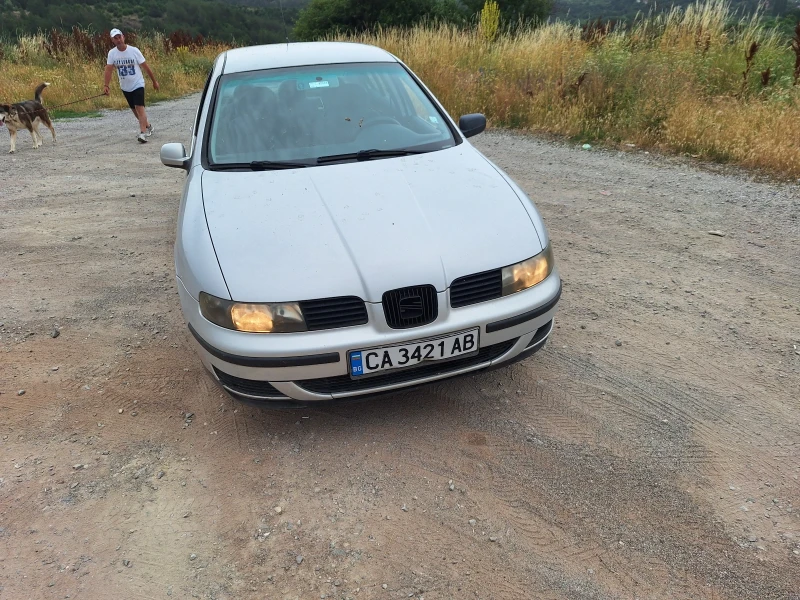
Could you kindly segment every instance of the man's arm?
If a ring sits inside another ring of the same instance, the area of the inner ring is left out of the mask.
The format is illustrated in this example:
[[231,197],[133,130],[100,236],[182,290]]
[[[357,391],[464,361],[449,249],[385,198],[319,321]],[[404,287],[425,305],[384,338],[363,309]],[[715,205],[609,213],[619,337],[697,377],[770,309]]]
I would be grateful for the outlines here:
[[110,91],[109,87],[111,79],[112,74],[114,70],[114,64],[107,64],[105,68],[104,77],[104,88],[103,92],[105,95],[109,95]]
[[161,88],[158,82],[157,82],[153,73],[149,66],[145,61],[139,65],[149,76],[153,84],[154,89],[157,91]]

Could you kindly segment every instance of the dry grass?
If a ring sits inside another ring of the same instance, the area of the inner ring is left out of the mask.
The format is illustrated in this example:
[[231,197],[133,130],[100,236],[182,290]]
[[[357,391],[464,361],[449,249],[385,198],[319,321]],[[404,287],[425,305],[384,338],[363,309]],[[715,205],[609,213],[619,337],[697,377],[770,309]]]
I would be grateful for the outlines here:
[[[583,28],[558,22],[535,28],[507,30],[489,41],[477,26],[470,31],[448,26],[422,26],[407,30],[385,30],[346,39],[378,45],[394,53],[415,70],[454,116],[475,112],[486,113],[491,125],[564,135],[577,140],[654,147],[767,170],[780,175],[800,177],[800,86],[800,26],[793,46],[762,25],[759,16],[737,19],[724,0],[713,0],[645,19],[624,30],[597,24]],[[46,93],[47,104],[54,105],[101,92],[104,59],[90,56],[91,40],[81,38],[81,43],[53,55],[44,36],[23,37],[16,45],[0,44],[0,98],[29,98],[35,85],[44,79],[53,83]],[[225,48],[210,43],[153,35],[137,40],[162,85],[161,93],[147,92],[151,101],[177,97],[200,89],[214,56]],[[126,107],[123,96],[119,92],[69,108],[76,110]]]
[[[762,25],[758,15],[737,19],[723,0],[714,0],[641,20],[623,31],[599,26],[584,29],[558,22],[537,28],[506,32],[490,44],[478,30],[465,31],[450,27],[421,27],[407,31],[391,30],[348,38],[381,46],[404,60],[430,87],[454,116],[472,112],[484,112],[492,125],[563,135],[582,141],[635,144],[741,164],[789,176],[800,176],[800,128],[799,93],[795,84],[795,56],[787,41]],[[757,50],[748,62],[746,56],[756,42]]]
[[[21,37],[16,44],[3,44],[0,63],[0,97],[5,101],[16,101],[31,98],[36,85],[45,80],[52,84],[43,94],[46,106],[55,106],[102,93],[105,55],[111,43],[94,51],[77,41],[74,35],[60,38],[60,44],[54,44],[53,34]],[[195,45],[191,39],[185,40],[191,47],[174,47],[168,38],[160,34],[140,36],[135,42],[153,70],[162,89],[156,93],[148,80],[148,102],[164,100],[179,97],[201,89],[216,55],[226,48],[222,45],[204,42]],[[66,107],[71,111],[88,112],[103,108],[120,109],[127,108],[127,103],[118,88],[117,78],[112,76],[112,95],[90,100]]]
[[734,163],[753,168],[766,169],[776,173],[792,176],[800,175],[800,152],[797,147],[800,136],[800,124],[797,107],[780,103],[756,102],[741,102],[731,98],[720,98],[711,103],[688,99],[676,105],[664,127],[663,144],[670,149],[681,150],[707,158]]

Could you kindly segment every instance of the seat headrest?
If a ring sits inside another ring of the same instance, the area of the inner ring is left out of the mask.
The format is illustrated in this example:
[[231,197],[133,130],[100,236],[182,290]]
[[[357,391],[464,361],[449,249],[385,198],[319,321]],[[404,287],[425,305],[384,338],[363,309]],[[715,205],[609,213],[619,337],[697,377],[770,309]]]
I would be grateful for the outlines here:
[[281,83],[278,89],[278,99],[282,105],[290,105],[285,107],[290,108],[293,103],[301,96],[301,92],[297,88],[297,81],[291,78],[290,80],[286,80]]
[[276,95],[270,88],[264,86],[248,85],[239,85],[234,92],[233,98],[238,110],[250,112],[257,112],[272,111],[276,109],[278,103]]

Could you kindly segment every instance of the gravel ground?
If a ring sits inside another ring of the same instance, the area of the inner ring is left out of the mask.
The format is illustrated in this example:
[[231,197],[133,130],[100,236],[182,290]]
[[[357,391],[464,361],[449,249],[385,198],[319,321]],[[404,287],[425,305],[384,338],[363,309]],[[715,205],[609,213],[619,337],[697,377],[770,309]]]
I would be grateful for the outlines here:
[[164,141],[187,141],[198,97],[194,96],[149,109],[157,132],[148,145],[135,143],[136,125],[130,112],[106,112],[99,118],[56,122],[60,142],[32,150],[26,133],[19,134],[17,154],[0,158],[0,598],[311,598],[800,599],[800,208],[797,185],[762,180],[742,171],[640,152],[602,151],[500,131],[472,138],[481,150],[504,169],[533,197],[547,222],[565,285],[556,328],[546,349],[516,366],[355,405],[293,411],[263,410],[235,402],[210,379],[195,356],[180,313],[172,263],[172,242],[184,173],[160,166],[157,152]]

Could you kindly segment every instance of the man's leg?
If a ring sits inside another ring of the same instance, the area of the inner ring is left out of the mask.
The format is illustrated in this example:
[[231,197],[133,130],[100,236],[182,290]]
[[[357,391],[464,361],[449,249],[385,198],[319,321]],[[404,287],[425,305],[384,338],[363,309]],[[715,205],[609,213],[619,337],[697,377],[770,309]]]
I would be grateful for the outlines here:
[[152,135],[153,131],[152,125],[150,124],[147,116],[145,106],[138,106],[137,108],[141,109],[141,113],[142,113],[144,117],[144,121],[146,129],[145,133],[148,138]]
[[146,133],[148,125],[149,125],[148,120],[144,106],[137,105],[134,111],[136,115],[139,122],[140,128],[140,133]]
[[139,124],[140,128],[140,133],[137,138],[139,142],[147,142],[146,137],[152,133],[152,128],[150,128],[145,110],[144,101],[144,88],[139,88],[130,92],[122,91]]

